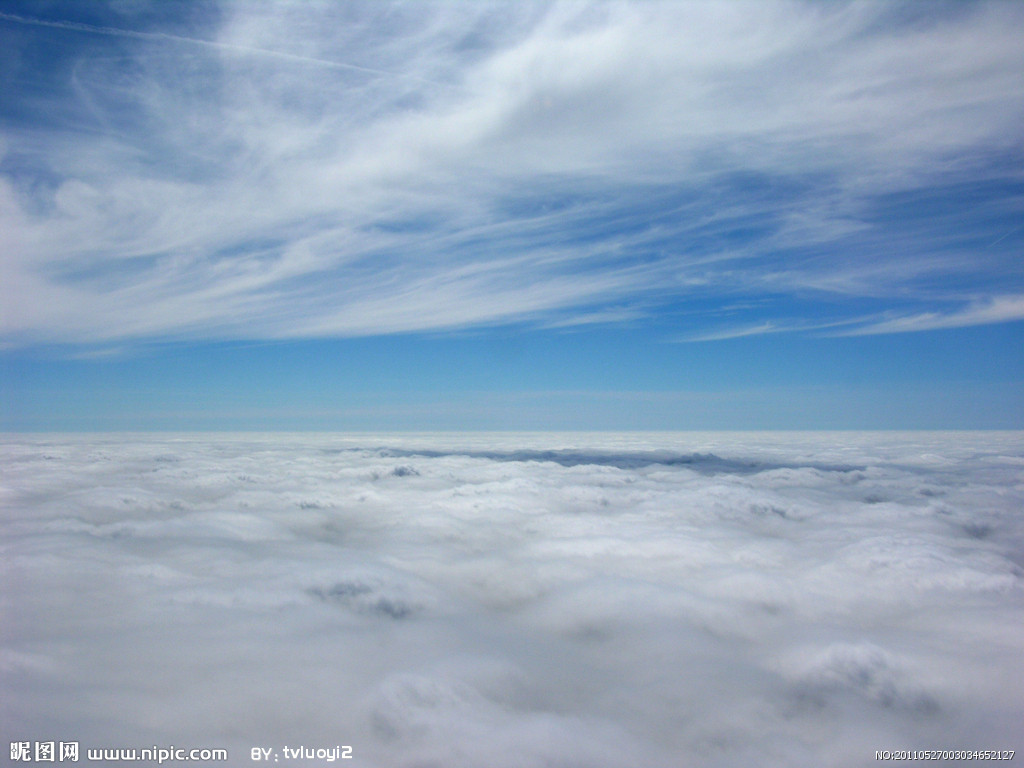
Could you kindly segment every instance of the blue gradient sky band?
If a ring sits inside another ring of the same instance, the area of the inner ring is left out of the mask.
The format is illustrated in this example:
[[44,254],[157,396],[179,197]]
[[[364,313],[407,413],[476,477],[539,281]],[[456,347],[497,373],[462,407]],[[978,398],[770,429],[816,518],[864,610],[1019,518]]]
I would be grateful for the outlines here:
[[1014,3],[536,3],[530,4],[12,3],[0,15],[0,253],[2,429],[239,429],[1024,428],[1024,215],[1024,9]]

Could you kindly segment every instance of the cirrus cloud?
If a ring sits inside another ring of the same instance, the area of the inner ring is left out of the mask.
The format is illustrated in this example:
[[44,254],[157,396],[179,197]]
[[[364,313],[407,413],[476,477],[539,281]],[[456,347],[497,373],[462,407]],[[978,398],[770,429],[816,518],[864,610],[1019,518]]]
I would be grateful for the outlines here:
[[[1022,180],[1003,159],[1017,156],[1024,106],[1021,8],[1009,3],[984,3],[936,8],[866,3],[741,3],[317,4],[276,2],[195,7],[184,26],[100,9],[88,21],[30,12],[0,15],[0,25],[11,46],[0,181],[4,258],[3,333],[8,343],[117,341],[130,339],[349,336],[523,322],[545,326],[605,315],[624,306],[655,308],[710,296],[842,296],[832,322],[863,315],[860,297],[882,298],[910,317],[930,318],[938,301],[992,300],[997,281],[1022,284],[1013,238],[993,229],[1021,211],[1006,187]],[[966,187],[1003,206],[1001,218],[991,222],[990,205],[964,206],[956,219],[935,212]],[[950,322],[1005,322],[1005,312],[946,315]],[[743,327],[774,328],[780,317],[750,316]],[[886,215],[894,195],[909,212],[901,221]],[[902,323],[900,331],[927,327],[925,319]],[[35,64],[41,54],[55,57],[46,69]]]

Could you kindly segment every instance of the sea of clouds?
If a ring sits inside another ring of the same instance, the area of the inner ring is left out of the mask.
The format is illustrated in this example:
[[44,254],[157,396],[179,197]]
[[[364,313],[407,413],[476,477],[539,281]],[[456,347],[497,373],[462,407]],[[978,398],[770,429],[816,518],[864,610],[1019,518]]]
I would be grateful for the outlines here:
[[5,436],[0,443],[0,675],[2,740],[80,741],[81,746],[225,746],[233,764],[248,764],[252,747],[352,745],[355,765],[370,768],[605,768],[699,766],[863,766],[882,749],[1020,749],[1024,716],[1024,433],[309,434]]

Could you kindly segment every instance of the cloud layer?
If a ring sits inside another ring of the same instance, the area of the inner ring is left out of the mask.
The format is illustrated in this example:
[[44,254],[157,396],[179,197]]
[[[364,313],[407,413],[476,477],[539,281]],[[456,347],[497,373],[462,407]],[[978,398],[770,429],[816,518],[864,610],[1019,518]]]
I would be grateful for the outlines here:
[[252,746],[351,744],[359,766],[740,766],[864,765],[882,748],[1017,748],[1024,700],[1011,681],[1022,677],[1022,445],[1020,433],[661,434],[507,435],[268,435],[9,437],[3,442],[2,625],[3,727],[12,740],[78,740],[88,746],[167,744],[228,747],[234,764],[248,763]]
[[[349,336],[520,322],[560,326],[638,316],[694,298],[776,297],[757,314],[714,313],[689,335],[728,337],[731,328],[803,327],[824,313],[874,333],[1018,320],[1023,287],[1012,223],[1020,213],[1020,125],[1024,123],[1024,11],[1012,2],[928,7],[862,3],[345,3],[235,3],[198,6],[173,21],[124,3],[75,18],[53,16],[47,5],[0,17],[8,47],[0,160],[0,248],[4,249],[3,333],[8,343],[113,341],[118,339]],[[829,299],[811,312],[788,301]]]

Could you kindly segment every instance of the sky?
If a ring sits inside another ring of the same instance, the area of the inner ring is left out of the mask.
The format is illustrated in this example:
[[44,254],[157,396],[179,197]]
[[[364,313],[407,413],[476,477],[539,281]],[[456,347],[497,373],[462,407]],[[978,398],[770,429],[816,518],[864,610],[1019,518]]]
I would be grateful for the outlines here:
[[0,25],[0,430],[322,429],[759,429],[1024,428],[1024,5],[1012,2],[172,2],[4,2]]

